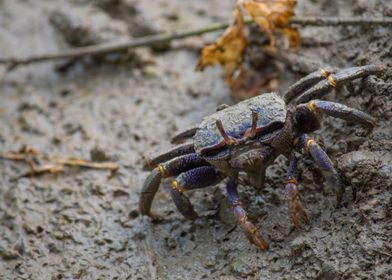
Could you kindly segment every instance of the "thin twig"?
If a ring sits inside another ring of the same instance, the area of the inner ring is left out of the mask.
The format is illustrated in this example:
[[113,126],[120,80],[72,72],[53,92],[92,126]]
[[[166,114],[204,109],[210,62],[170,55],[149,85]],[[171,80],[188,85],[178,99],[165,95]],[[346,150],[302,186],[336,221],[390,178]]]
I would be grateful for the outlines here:
[[117,164],[113,162],[95,162],[87,161],[83,159],[73,158],[63,159],[57,158],[59,159],[55,159],[56,162],[63,165],[73,166],[80,167],[98,169],[116,170],[119,168],[118,164]]
[[47,163],[38,165],[32,164],[26,160],[30,167],[29,170],[9,179],[12,181],[15,181],[21,178],[28,177],[33,177],[46,174],[51,174],[56,175],[56,174],[64,172],[64,167],[63,165],[59,165],[55,163]]
[[48,163],[37,166],[35,165],[31,168],[30,166],[30,170],[19,175],[11,179],[13,181],[23,177],[36,176],[46,174],[57,174],[63,172],[64,172],[64,166],[53,163]]
[[378,25],[383,26],[392,25],[392,17],[334,17],[293,17],[289,23],[304,26],[340,26],[361,25]]
[[34,149],[27,146],[23,146],[20,150],[16,152],[12,152],[0,153],[0,158],[7,160],[18,161],[23,161],[29,164],[30,170],[21,174],[11,180],[16,180],[22,177],[41,175],[46,173],[55,174],[62,172],[64,172],[65,166],[80,167],[84,168],[101,169],[109,170],[111,173],[109,179],[114,176],[115,172],[118,170],[119,166],[117,163],[111,162],[98,162],[90,161],[78,158],[65,158],[53,157],[46,160],[46,163],[41,164],[37,164],[34,162],[41,162],[38,156],[40,155],[38,151]]
[[[194,36],[198,36],[207,33],[222,30],[228,27],[228,23],[215,23],[200,29],[171,33],[160,34],[134,39],[126,40],[119,42],[113,42],[67,50],[57,53],[39,55],[22,58],[0,58],[0,64],[6,64],[8,70],[12,70],[18,66],[47,61],[52,60],[67,59],[71,59],[89,55],[99,55],[121,51],[144,46],[150,46],[175,40]],[[379,25],[381,26],[392,25],[392,17],[356,17],[350,18],[328,17],[295,17],[290,20],[290,23],[303,26],[337,26],[360,25]],[[252,22],[250,19],[246,19],[244,23],[248,24]]]
[[120,42],[102,43],[104,44],[95,45],[67,50],[59,53],[47,54],[40,55],[23,58],[8,58],[0,59],[0,64],[7,64],[7,68],[10,70],[18,66],[23,65],[51,60],[70,59],[90,55],[99,55],[122,51],[129,49],[145,46],[150,46],[175,40],[193,36],[196,36],[215,31],[224,29],[229,25],[222,23],[216,23],[201,29],[194,30],[175,33],[160,34],[148,36],[137,39],[124,40]]
[[28,146],[24,145],[17,152],[11,151],[13,152],[0,153],[0,158],[6,159],[8,160],[23,161],[27,161],[33,157],[39,154],[39,151],[35,149]]
[[0,154],[0,158],[6,159],[8,160],[21,161],[25,161],[26,159],[26,154],[14,152],[7,152],[9,153]]

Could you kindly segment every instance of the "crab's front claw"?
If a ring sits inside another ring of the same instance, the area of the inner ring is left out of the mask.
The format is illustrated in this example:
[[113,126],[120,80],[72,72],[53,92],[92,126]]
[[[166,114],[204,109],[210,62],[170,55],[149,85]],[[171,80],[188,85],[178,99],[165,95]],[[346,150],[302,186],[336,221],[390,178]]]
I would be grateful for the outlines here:
[[241,225],[242,229],[245,231],[246,235],[250,242],[258,247],[262,250],[266,250],[269,248],[269,244],[264,240],[255,226],[255,225],[248,221],[247,221],[242,224]]
[[285,190],[288,203],[289,214],[293,223],[295,227],[299,229],[300,228],[300,224],[298,218],[298,216],[302,218],[302,219],[305,224],[309,224],[311,222],[310,221],[306,212],[303,206],[299,196],[298,191],[296,184],[296,182],[289,182],[286,186]]

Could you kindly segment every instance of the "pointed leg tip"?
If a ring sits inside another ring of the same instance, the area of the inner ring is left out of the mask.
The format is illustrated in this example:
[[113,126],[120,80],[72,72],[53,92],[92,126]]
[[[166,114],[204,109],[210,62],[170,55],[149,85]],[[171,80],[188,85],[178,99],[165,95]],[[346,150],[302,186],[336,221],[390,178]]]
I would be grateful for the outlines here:
[[269,249],[269,245],[266,241],[262,241],[261,243],[257,245],[257,247],[264,251],[265,251]]
[[252,237],[251,235],[250,242],[252,243],[260,249],[264,251],[267,250],[268,250],[269,246],[268,242],[266,242],[262,236],[258,233],[255,233]]
[[289,214],[292,222],[296,229],[301,229],[299,218],[302,219],[303,223],[306,224],[310,224],[310,220],[308,215],[303,206],[302,203],[298,197],[297,199],[293,201],[289,201]]
[[342,204],[343,192],[338,192],[336,195],[336,208],[340,208]]
[[383,64],[378,64],[377,66],[378,70],[380,73],[381,74],[385,72],[386,72],[387,68],[387,66]]
[[308,216],[306,215],[307,216],[303,216],[303,222],[308,225],[309,223],[310,225],[310,220]]
[[188,219],[193,221],[199,218],[199,216],[195,211],[194,213],[188,216]]
[[163,221],[163,217],[162,217],[159,215],[155,213],[151,213],[147,216],[149,216],[153,222],[159,222]]
[[146,209],[139,209],[139,214],[142,216],[146,216],[150,218],[153,223],[157,223],[163,221],[163,217],[162,217],[159,215],[158,214],[147,211],[144,210]]
[[250,242],[262,250],[266,250],[268,249],[269,245],[264,239],[261,235],[258,230],[254,224],[248,221],[244,222],[246,223],[241,224],[242,229],[244,230],[247,237]]
[[291,214],[290,217],[291,215],[291,220],[294,227],[299,230],[300,229],[301,229],[300,225],[297,218],[295,214]]
[[302,219],[305,224],[310,224],[310,220],[308,215],[304,208],[302,208],[300,212],[301,214]]

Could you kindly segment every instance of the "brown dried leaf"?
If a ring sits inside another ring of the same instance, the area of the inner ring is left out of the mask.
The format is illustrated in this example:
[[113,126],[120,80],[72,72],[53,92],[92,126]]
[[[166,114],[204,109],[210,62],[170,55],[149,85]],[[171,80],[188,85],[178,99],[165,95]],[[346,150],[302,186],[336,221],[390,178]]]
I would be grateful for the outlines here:
[[243,54],[247,44],[246,37],[244,31],[244,22],[242,14],[237,6],[234,10],[234,22],[230,24],[222,36],[213,44],[203,48],[199,64],[197,65],[196,69],[202,71],[207,65],[220,64],[224,66],[224,75],[228,84],[231,85],[233,73],[241,66]]
[[296,29],[289,26],[289,20],[294,14],[294,9],[296,5],[296,0],[239,0],[239,4],[241,4],[252,19],[254,21],[260,26],[260,28],[266,32],[270,40],[270,46],[273,47],[275,46],[275,38],[273,35],[273,30],[279,30],[288,37],[289,41],[291,47],[297,47],[300,43],[300,37],[299,33]]

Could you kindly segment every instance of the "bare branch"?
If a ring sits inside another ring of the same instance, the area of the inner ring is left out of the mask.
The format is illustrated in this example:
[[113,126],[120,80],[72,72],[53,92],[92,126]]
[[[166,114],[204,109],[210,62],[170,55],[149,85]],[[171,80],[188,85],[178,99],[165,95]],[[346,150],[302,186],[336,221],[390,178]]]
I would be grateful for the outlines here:
[[[126,40],[119,42],[113,42],[84,47],[76,48],[57,53],[39,55],[22,58],[0,58],[0,64],[5,64],[8,70],[11,70],[19,66],[29,64],[53,60],[77,58],[88,55],[99,55],[121,51],[144,46],[152,46],[157,44],[199,35],[225,29],[229,25],[225,23],[215,23],[200,29],[171,33],[160,34],[134,39]],[[291,24],[306,26],[337,26],[360,25],[382,25],[380,26],[392,25],[392,17],[356,17],[350,18],[328,17],[293,17],[290,21]],[[248,24],[252,22],[249,18],[244,22]]]
[[[111,174],[108,179],[112,177],[119,168],[119,164],[112,162],[97,162],[85,160],[84,159],[71,157],[72,158],[64,158],[54,157],[47,159],[45,163],[35,164],[42,161],[39,159],[40,153],[36,150],[27,146],[23,146],[20,150],[16,152],[12,152],[0,153],[0,158],[7,160],[16,161],[23,161],[29,164],[30,170],[19,175],[12,180],[16,180],[22,177],[32,176],[46,174],[46,173],[55,174],[65,171],[65,166],[88,168],[95,169],[102,169],[109,170]],[[41,154],[41,158],[43,157]]]
[[392,25],[392,17],[293,17],[289,23],[304,26],[337,26],[364,25],[378,25],[383,26]]
[[77,167],[82,167],[86,168],[99,169],[116,170],[120,167],[117,163],[111,162],[93,162],[82,159],[76,158],[69,158],[65,159],[57,158],[54,160],[59,164]]

